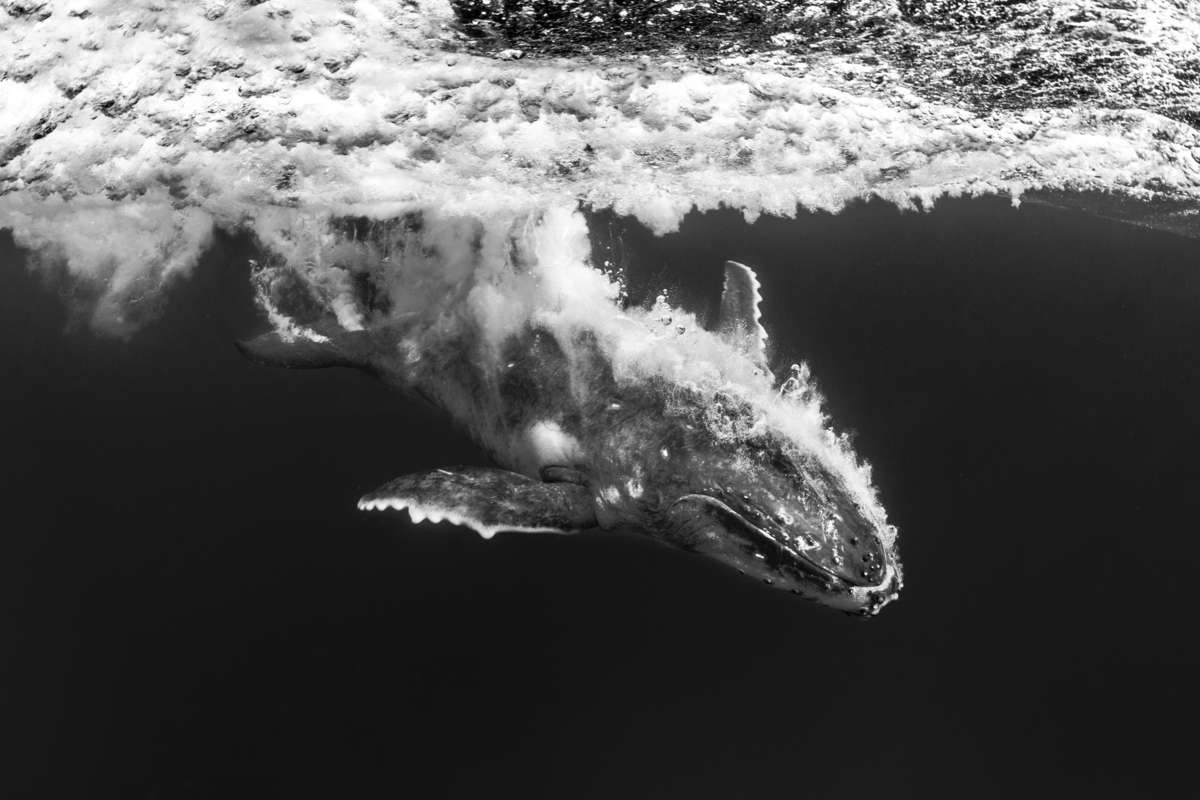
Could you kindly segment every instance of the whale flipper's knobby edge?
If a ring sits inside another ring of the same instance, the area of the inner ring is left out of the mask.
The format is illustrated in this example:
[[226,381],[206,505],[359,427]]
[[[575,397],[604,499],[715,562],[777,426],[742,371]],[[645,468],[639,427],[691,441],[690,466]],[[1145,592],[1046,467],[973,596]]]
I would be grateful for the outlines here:
[[583,486],[571,483],[543,483],[520,474],[500,469],[473,467],[453,467],[399,477],[361,498],[357,506],[363,510],[407,509],[414,522],[428,520],[434,522],[447,521],[472,528],[486,539],[501,531],[534,532],[570,532],[596,526],[596,518],[590,492]]

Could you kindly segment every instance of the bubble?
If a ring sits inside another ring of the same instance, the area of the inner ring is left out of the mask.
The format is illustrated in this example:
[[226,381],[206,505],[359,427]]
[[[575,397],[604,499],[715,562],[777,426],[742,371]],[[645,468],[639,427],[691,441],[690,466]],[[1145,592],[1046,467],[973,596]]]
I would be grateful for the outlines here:
[[780,387],[779,393],[783,398],[793,400],[803,400],[810,391],[809,387],[811,374],[807,364],[794,364],[789,368],[789,375]]

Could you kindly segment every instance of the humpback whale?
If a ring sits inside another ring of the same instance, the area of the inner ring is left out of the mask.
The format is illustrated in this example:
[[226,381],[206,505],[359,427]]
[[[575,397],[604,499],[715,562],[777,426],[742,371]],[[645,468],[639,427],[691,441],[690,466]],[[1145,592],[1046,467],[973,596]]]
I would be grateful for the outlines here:
[[[531,312],[495,332],[495,322],[478,310],[464,311],[488,284],[483,280],[434,313],[411,312],[390,323],[351,330],[328,316],[237,343],[242,353],[256,363],[295,368],[354,366],[435,404],[468,430],[496,466],[444,466],[395,478],[363,496],[357,506],[365,511],[407,510],[413,521],[449,521],[490,537],[499,531],[546,532],[633,528],[675,547],[712,557],[770,585],[841,610],[871,616],[899,594],[901,571],[894,544],[895,529],[884,521],[881,509],[855,490],[850,468],[777,421],[793,398],[808,391],[807,369],[793,364],[790,375],[766,402],[740,391],[733,381],[711,392],[664,371],[631,380],[613,368],[621,348],[612,343],[612,329],[643,337],[640,326],[615,314],[612,326],[557,326]],[[751,267],[729,260],[716,322],[696,335],[718,340],[770,387],[759,281]]]

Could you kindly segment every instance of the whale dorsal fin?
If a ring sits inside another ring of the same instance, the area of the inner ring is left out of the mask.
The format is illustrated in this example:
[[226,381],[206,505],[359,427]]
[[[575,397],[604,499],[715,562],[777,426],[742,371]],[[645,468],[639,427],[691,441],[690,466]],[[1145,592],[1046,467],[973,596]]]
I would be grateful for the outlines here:
[[532,532],[569,532],[595,526],[596,522],[591,495],[585,487],[574,483],[544,483],[510,471],[475,467],[455,467],[399,477],[361,498],[357,506],[363,510],[407,509],[413,521],[445,521],[473,528],[486,539],[501,531]]
[[743,351],[756,365],[766,368],[766,344],[767,334],[761,323],[761,314],[759,306],[762,300],[759,281],[751,268],[738,262],[725,261],[725,278],[720,307],[714,330]]

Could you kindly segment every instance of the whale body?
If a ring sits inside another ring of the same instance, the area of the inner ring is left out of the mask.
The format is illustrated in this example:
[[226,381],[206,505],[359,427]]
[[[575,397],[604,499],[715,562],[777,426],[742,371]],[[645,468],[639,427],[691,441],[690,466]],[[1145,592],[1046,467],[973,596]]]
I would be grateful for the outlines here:
[[[768,394],[743,391],[740,381],[726,378],[707,384],[683,377],[689,357],[688,335],[700,346],[720,347],[745,381],[772,386],[759,310],[760,286],[752,268],[729,261],[718,316],[708,330],[686,331],[666,317],[656,321],[674,341],[653,350],[657,358],[677,358],[676,368],[644,372],[622,367],[623,348],[644,347],[647,330],[613,307],[566,326],[537,310],[515,314],[511,302],[483,305],[490,282],[476,275],[453,289],[438,310],[395,315],[391,323],[352,330],[328,316],[239,343],[242,353],[258,363],[295,368],[346,366],[366,370],[394,386],[431,402],[467,430],[492,459],[494,466],[443,466],[393,479],[360,499],[363,510],[407,510],[414,521],[450,521],[489,537],[500,531],[569,532],[590,529],[634,528],[675,547],[712,557],[771,585],[836,608],[871,616],[898,595],[902,580],[894,533],[874,499],[863,495],[855,467],[830,455],[831,449],[788,426],[787,415],[803,413],[799,398],[808,390],[806,369],[795,365],[782,385]],[[538,282],[543,276],[517,275],[504,280]]]

